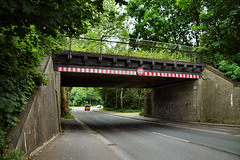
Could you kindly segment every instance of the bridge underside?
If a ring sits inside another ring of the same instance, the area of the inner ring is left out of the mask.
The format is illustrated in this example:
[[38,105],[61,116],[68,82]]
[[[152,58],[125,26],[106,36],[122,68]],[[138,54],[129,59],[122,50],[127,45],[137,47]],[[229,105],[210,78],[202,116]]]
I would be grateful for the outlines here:
[[[205,65],[200,64],[185,62],[163,60],[142,58],[125,56],[113,55],[91,53],[81,52],[72,52],[69,55],[69,51],[65,51],[60,54],[53,54],[54,66],[54,71],[61,71],[61,85],[64,87],[100,87],[123,88],[153,88],[182,82],[187,81],[191,81],[200,78],[201,73]],[[143,75],[139,75],[137,70],[140,68],[142,69]]]
[[83,74],[66,72],[62,72],[61,75],[61,82],[62,87],[97,87],[118,88],[153,88],[167,85],[181,82],[185,81],[189,81],[193,79],[171,78],[151,77],[136,76],[116,75],[111,75],[91,74]]

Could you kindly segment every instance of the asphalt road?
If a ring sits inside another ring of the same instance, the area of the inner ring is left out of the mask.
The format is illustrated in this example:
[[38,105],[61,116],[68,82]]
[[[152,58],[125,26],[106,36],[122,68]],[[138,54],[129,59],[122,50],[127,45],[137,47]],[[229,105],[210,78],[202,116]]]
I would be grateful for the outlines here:
[[90,128],[96,133],[100,133],[102,141],[109,141],[109,146],[117,147],[117,149],[112,151],[116,152],[124,158],[121,159],[150,160],[240,160],[240,136],[236,135],[231,135],[192,129],[174,127],[143,121],[119,117],[95,111],[90,111],[86,112],[81,109],[83,108],[74,108],[72,111],[76,118],[78,119]]

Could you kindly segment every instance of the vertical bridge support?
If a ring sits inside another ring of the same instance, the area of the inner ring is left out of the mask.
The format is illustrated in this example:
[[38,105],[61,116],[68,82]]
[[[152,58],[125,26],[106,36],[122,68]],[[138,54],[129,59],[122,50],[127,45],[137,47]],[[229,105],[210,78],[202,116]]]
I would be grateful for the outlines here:
[[146,93],[145,96],[146,100],[145,107],[145,116],[158,117],[158,118],[171,120],[178,121],[199,121],[200,119],[198,100],[198,91],[197,80],[189,81],[175,84],[167,86],[156,88],[155,87],[151,93]]
[[163,119],[178,121],[205,122],[203,123],[221,123],[240,124],[240,82],[233,81],[225,77],[223,73],[207,65],[202,73],[201,79],[188,81],[171,85],[156,88],[155,87],[151,93],[145,93],[145,116],[155,117]]

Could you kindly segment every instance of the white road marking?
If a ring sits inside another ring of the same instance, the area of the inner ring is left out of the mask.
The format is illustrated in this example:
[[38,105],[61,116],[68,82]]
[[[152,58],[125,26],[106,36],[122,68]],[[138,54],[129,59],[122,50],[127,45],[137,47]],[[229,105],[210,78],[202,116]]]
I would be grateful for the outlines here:
[[102,112],[98,112],[104,114],[111,116],[113,116],[125,119],[131,119],[137,121],[141,121],[154,124],[160,125],[173,127],[186,129],[199,131],[213,133],[225,135],[237,136],[240,137],[240,134],[232,134],[227,132],[221,131],[210,130],[198,128],[196,128],[185,126],[180,126],[176,124],[167,124],[159,122],[154,122],[150,120],[146,120],[133,117],[127,117],[124,115],[111,114]]
[[163,134],[155,132],[151,132],[154,134],[158,135],[169,138],[180,141],[184,142],[189,143],[189,141],[182,139],[170,136]]
[[[187,143],[190,143],[190,141],[189,141],[175,137],[170,136],[156,132],[151,132],[151,133],[161,136],[169,138],[180,141]],[[121,117],[116,115],[113,115],[105,114],[111,116],[116,116],[120,118],[126,119],[130,119],[132,118],[124,117],[125,116]],[[162,125],[169,126],[165,124],[164,124],[160,124]],[[134,120],[138,121],[139,120],[133,119]],[[139,121],[143,121],[145,120],[141,120]],[[151,122],[149,123],[153,123],[155,122]],[[133,129],[137,129],[139,128],[135,128]],[[142,130],[140,131],[144,131],[146,130]],[[160,123],[155,123],[158,124]]]
[[128,153],[112,142],[108,139],[103,136],[89,127],[84,123],[77,118],[76,119],[76,115],[73,116],[75,116],[75,120],[82,125],[83,125],[83,126],[87,131],[91,133],[101,141],[107,145],[118,157],[119,158],[122,160],[135,160],[135,158],[134,158]]

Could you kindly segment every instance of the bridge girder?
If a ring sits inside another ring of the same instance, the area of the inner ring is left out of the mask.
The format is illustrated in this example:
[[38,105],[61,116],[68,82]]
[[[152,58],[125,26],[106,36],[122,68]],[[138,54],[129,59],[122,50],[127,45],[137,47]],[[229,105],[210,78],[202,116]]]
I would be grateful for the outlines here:
[[[68,87],[100,87],[123,88],[153,88],[180,82],[198,79],[199,78],[204,67],[204,65],[202,64],[174,61],[142,58],[125,56],[113,55],[91,53],[81,52],[72,52],[69,59],[69,51],[65,51],[60,54],[53,54],[54,66],[54,71],[61,71],[61,85]],[[140,76],[137,75],[136,72],[139,67],[143,68],[146,75]]]

